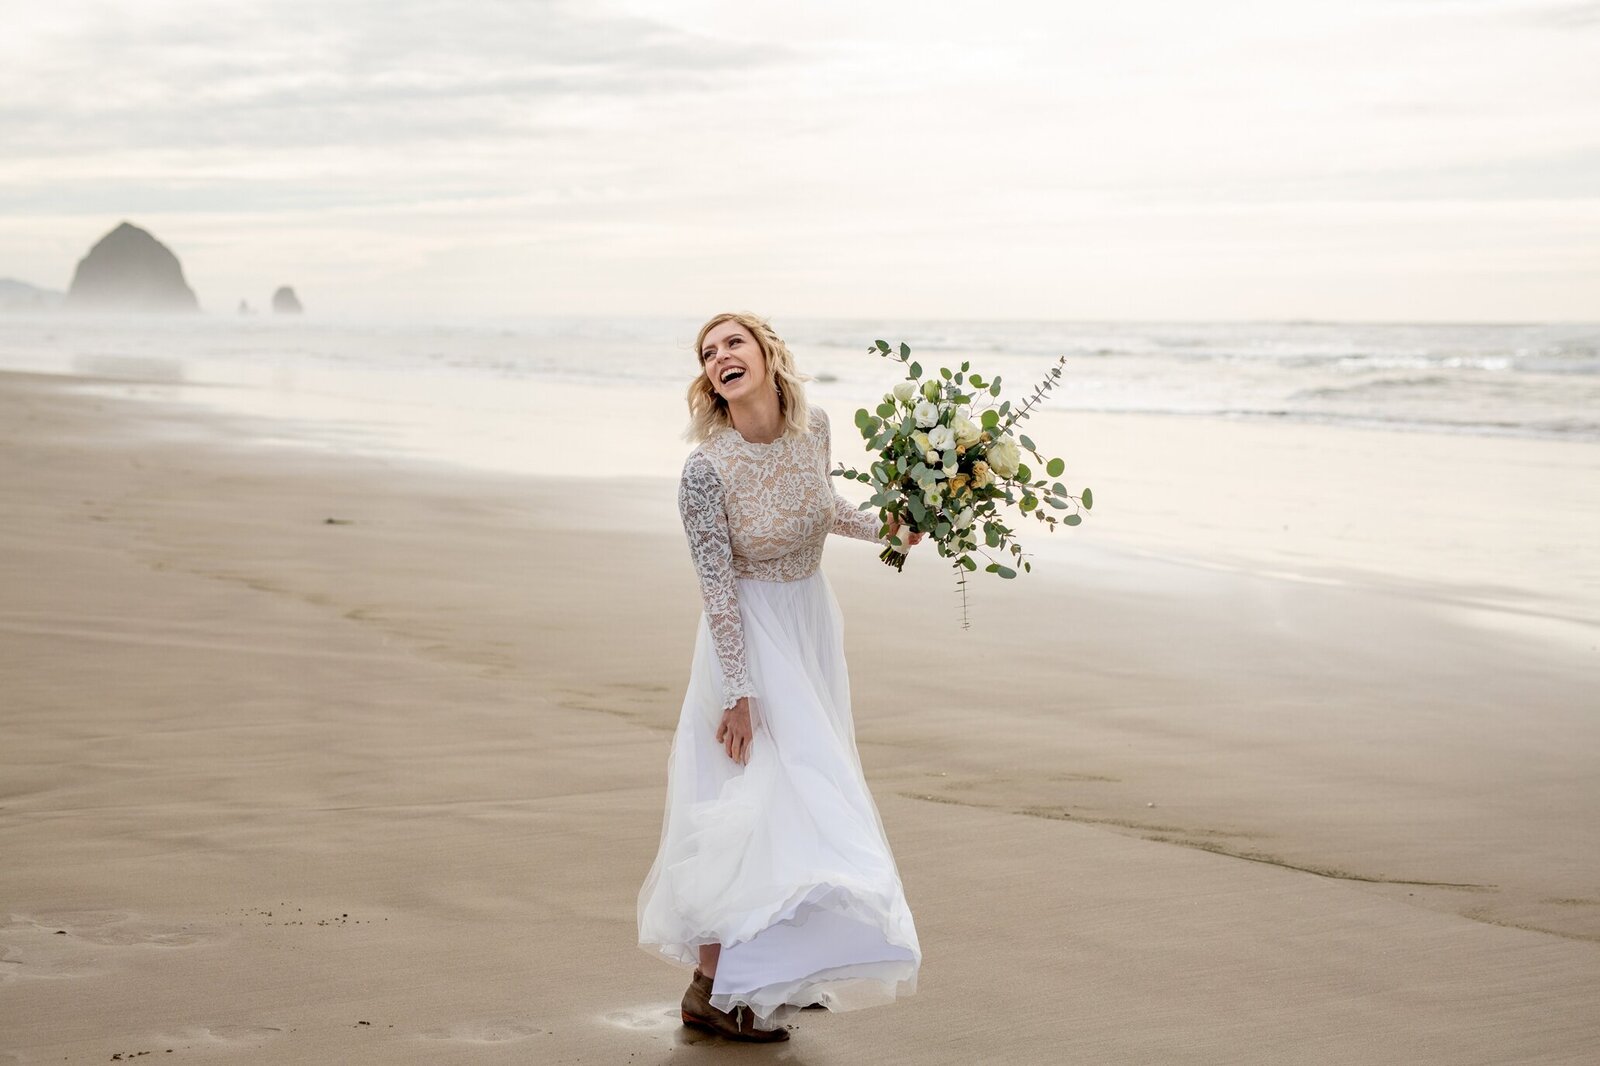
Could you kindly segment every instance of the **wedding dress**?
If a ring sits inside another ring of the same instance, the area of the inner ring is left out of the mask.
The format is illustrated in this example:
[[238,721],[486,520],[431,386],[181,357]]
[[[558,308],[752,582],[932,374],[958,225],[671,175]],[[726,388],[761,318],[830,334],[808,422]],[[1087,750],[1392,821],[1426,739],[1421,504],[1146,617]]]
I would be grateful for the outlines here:
[[[829,420],[821,408],[810,408],[808,434],[756,444],[728,426],[694,448],[684,465],[677,499],[704,601],[684,702],[668,761],[667,799],[658,854],[638,896],[640,946],[679,964],[694,965],[700,944],[722,944],[710,1002],[721,1011],[744,1005],[763,1029],[775,1028],[798,1007],[817,1001],[836,1011],[871,1006],[914,992],[921,951],[895,862],[862,770],[855,740],[839,606],[819,564],[828,533],[883,543],[877,513],[858,511],[831,487]],[[754,730],[747,765],[733,761],[715,737],[723,712],[748,696]]]

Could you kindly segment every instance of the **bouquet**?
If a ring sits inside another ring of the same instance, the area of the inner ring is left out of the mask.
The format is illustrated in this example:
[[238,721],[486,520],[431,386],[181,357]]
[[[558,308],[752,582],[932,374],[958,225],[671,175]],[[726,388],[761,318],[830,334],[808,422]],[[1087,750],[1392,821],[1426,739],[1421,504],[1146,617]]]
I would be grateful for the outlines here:
[[[1042,456],[1028,435],[1011,433],[1013,425],[1029,416],[1060,377],[1064,354],[1020,407],[1001,399],[1001,379],[986,380],[964,361],[956,371],[944,366],[924,381],[921,364],[911,361],[911,348],[902,342],[896,351],[909,376],[892,387],[873,411],[858,409],[854,420],[875,459],[864,472],[841,466],[830,474],[870,484],[874,494],[859,509],[878,508],[886,531],[891,515],[899,522],[898,543],[910,532],[927,533],[942,557],[952,559],[962,600],[962,626],[967,629],[966,575],[978,568],[974,553],[990,560],[983,570],[1011,580],[1018,570],[990,555],[990,550],[1010,554],[1025,573],[1032,570],[1000,507],[1013,504],[1020,514],[1043,522],[1052,533],[1057,524],[1077,526],[1094,502],[1089,488],[1074,496],[1059,479],[1066,469],[1062,458]],[[900,571],[907,555],[896,547],[888,547],[879,557]],[[867,352],[892,358],[891,345],[878,339]],[[1025,450],[1051,480],[1038,478],[1022,457]]]

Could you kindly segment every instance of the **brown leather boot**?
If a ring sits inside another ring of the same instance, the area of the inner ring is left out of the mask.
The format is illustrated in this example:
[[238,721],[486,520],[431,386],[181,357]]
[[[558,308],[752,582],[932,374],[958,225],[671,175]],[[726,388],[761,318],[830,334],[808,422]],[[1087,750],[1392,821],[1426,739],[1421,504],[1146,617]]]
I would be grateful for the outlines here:
[[733,1012],[724,1012],[712,1006],[709,1001],[713,986],[713,979],[705,975],[697,968],[682,1001],[682,1020],[684,1024],[706,1030],[730,1039],[758,1042],[772,1042],[789,1040],[789,1033],[785,1027],[768,1030],[754,1028],[754,1017],[746,1007],[736,1006]]

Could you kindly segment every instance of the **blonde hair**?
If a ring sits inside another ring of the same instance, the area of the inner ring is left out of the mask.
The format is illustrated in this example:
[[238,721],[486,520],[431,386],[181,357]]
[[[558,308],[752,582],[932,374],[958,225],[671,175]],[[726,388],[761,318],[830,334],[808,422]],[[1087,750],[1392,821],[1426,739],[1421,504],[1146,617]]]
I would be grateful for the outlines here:
[[803,383],[812,378],[797,371],[792,353],[767,320],[751,313],[725,312],[712,317],[699,330],[694,347],[694,355],[700,370],[688,387],[687,398],[691,421],[684,434],[686,440],[696,444],[732,425],[726,400],[718,393],[704,371],[701,355],[707,334],[714,328],[729,321],[736,322],[747,330],[762,352],[766,368],[766,384],[777,392],[784,429],[782,436],[808,433],[809,410]]

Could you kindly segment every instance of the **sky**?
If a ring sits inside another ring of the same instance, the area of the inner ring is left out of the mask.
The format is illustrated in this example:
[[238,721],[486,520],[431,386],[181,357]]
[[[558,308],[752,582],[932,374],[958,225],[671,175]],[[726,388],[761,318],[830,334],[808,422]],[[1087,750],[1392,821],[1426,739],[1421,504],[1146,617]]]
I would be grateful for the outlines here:
[[1563,0],[1121,0],[1117,3],[896,0],[785,4],[715,0],[350,0],[0,3],[0,275],[63,290],[87,247],[124,218],[150,230],[177,253],[206,311],[265,305],[276,285],[293,284],[311,314],[396,316],[689,315],[739,307],[775,316],[1086,320],[1592,321],[1600,318],[1600,3]]

